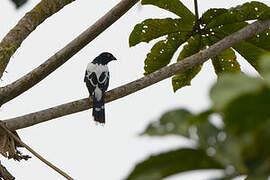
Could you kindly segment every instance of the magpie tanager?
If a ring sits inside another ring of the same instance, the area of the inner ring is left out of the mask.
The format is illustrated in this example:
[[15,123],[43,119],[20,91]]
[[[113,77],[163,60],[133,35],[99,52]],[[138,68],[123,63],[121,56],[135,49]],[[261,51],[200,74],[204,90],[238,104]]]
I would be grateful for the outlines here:
[[93,98],[93,107],[92,116],[94,117],[94,121],[104,124],[105,122],[105,115],[104,100],[105,92],[107,89],[109,85],[109,77],[110,79],[109,70],[107,64],[111,61],[116,59],[112,54],[107,52],[103,52],[92,61],[87,66],[85,74],[84,81],[85,82],[87,87],[90,94]]

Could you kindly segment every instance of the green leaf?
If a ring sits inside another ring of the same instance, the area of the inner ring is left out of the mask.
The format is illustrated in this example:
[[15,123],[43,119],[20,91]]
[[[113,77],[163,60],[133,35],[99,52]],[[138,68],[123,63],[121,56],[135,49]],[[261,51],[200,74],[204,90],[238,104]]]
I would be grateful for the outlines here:
[[[185,86],[190,85],[191,80],[196,76],[201,69],[201,65],[196,67],[195,67],[185,71],[186,72],[176,74],[172,79],[172,83],[174,92],[181,88]],[[180,53],[178,58],[177,61],[180,61],[187,57],[188,57],[198,52],[201,48],[201,38],[198,34],[193,37],[192,37],[188,40],[188,44],[184,46],[184,47]]]
[[264,54],[260,59],[260,62],[258,70],[260,73],[268,83],[269,85],[270,83],[270,53],[266,53],[268,54]]
[[18,8],[25,4],[28,0],[11,0],[16,6],[16,8]]
[[145,5],[149,4],[154,5],[161,8],[169,11],[177,15],[183,19],[184,21],[190,25],[193,25],[194,20],[195,22],[195,17],[193,13],[183,4],[179,1],[181,0],[142,0],[142,4]]
[[168,152],[153,156],[150,157],[144,161],[136,165],[134,169],[128,177],[127,180],[159,180],[166,177],[183,172],[194,170],[207,169],[221,169],[224,167],[210,157],[206,155],[203,150],[199,150],[187,148]]
[[[215,72],[218,76],[225,72],[240,72],[240,64],[237,62],[235,53],[234,52],[231,48],[229,48],[220,53],[216,56],[211,58],[213,66],[214,66]],[[215,43],[219,41],[220,40],[213,35],[211,35],[206,38],[207,37],[202,38],[206,40],[203,40],[203,41],[205,45],[211,46]]]
[[222,76],[221,76],[211,90],[210,95],[211,99],[213,103],[213,108],[218,111],[223,111],[228,105],[231,102],[236,98],[252,92],[260,91],[262,89],[263,85],[263,81],[258,78],[252,78],[247,76],[243,74],[229,74],[229,73]]
[[261,20],[265,20],[270,19],[270,8],[269,8],[262,13],[261,14],[258,19]]
[[[260,88],[262,89],[250,91],[249,93],[243,94],[242,95],[235,98],[229,103],[224,111],[224,121],[229,130],[235,133],[245,133],[249,131],[255,131],[260,127],[264,125],[267,120],[269,120],[270,114],[270,110],[266,107],[270,107],[270,93],[269,89],[264,88]],[[241,83],[238,85],[242,85]]]
[[185,109],[179,109],[177,110],[173,110],[166,113],[162,115],[162,116],[159,120],[149,124],[145,131],[141,134],[145,134],[149,135],[154,136],[175,135],[181,135],[187,137],[189,137],[189,132],[190,122],[191,124],[190,118],[192,115],[190,112]]
[[182,19],[177,19],[167,18],[165,19],[149,19],[145,20],[141,23],[136,25],[130,35],[129,40],[129,44],[130,46],[134,46],[139,43],[142,42],[148,42],[159,37],[181,31],[190,31],[192,28],[192,26],[184,23]]
[[206,29],[208,29],[222,25],[231,24],[238,22],[241,22],[249,20],[253,20],[258,19],[261,14],[262,13],[269,8],[268,7],[268,6],[260,2],[253,1],[253,2],[244,3],[243,5],[228,9],[226,13],[220,14],[219,14],[211,21],[206,25]]
[[227,72],[240,72],[240,64],[237,62],[235,53],[234,52],[230,47],[229,49],[227,49],[216,56],[212,58],[212,63],[214,67],[215,71],[216,74],[219,75],[222,73]]
[[172,79],[172,83],[174,92],[175,92],[179,89],[185,86],[190,86],[191,84],[191,80],[200,72],[201,68],[201,66],[196,66],[198,67],[195,67],[182,73],[176,74]]
[[262,32],[255,35],[251,37],[246,39],[245,41],[248,43],[249,43],[263,50],[264,51],[270,51],[270,29],[267,29],[263,31]]
[[204,27],[207,23],[208,25],[211,21],[215,21],[215,18],[227,12],[228,12],[228,10],[223,8],[212,8],[208,10],[204,13],[203,14],[201,18],[201,23]]
[[158,42],[152,47],[151,52],[147,54],[147,56],[145,60],[145,67],[144,65],[145,72],[144,74],[146,75],[151,73],[165,66],[170,63],[170,61],[174,54],[181,44],[185,42],[187,38],[187,33],[182,33],[178,32],[180,33],[175,33],[168,35],[166,39]]
[[258,68],[258,62],[259,58],[261,55],[266,53],[268,51],[263,50],[263,49],[252,44],[246,41],[243,41],[233,46],[234,49],[242,56],[256,69]]
[[[264,31],[237,44],[232,47],[249,62],[253,67],[257,69],[258,67],[258,61],[261,55],[266,53],[270,51],[270,40],[270,30],[268,29]],[[236,31],[240,30],[241,29],[247,25],[247,23],[243,22],[239,23],[235,23],[230,25],[227,25],[220,27],[214,29],[215,35],[218,39],[222,39]]]

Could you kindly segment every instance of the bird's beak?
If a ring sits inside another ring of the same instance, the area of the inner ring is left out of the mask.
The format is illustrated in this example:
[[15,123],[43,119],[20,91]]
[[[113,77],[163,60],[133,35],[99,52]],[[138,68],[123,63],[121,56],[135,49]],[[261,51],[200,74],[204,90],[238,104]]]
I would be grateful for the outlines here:
[[112,60],[117,60],[113,55]]

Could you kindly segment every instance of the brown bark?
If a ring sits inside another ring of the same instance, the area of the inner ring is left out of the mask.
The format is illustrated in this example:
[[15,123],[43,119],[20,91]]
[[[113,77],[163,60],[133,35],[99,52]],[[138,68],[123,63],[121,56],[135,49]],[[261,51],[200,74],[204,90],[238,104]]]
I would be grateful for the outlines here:
[[101,18],[81,34],[76,38],[59,51],[38,67],[19,79],[12,83],[4,87],[0,88],[0,106],[5,103],[21,94],[29,89],[42,80],[59,67],[63,64],[75,54],[89,43],[94,39],[117,20],[131,8],[135,4],[140,0],[123,0],[119,3]]
[[[270,27],[270,19],[265,21],[258,21],[253,23],[223,39],[210,47],[191,56],[186,58],[179,62],[163,68],[148,75],[132,82],[122,86],[114,89],[106,93],[106,102],[110,102],[117,99],[121,98],[158,82],[172,76],[173,75],[180,72],[183,72],[204,62],[210,58],[217,55],[217,54],[249,37],[258,33]],[[54,107],[40,111],[22,116],[5,120],[7,126],[10,130],[14,130],[23,128],[27,127],[43,122],[56,118],[81,111],[86,110],[92,107],[92,98],[87,98]]]
[[10,30],[8,34],[4,37],[0,44],[0,78],[1,78],[11,57],[20,46],[24,39],[26,39],[29,34],[36,29],[36,27],[42,23],[45,20],[52,15],[57,12],[65,6],[76,0],[43,0],[33,8],[30,12],[26,13],[24,17],[20,20],[14,28]]

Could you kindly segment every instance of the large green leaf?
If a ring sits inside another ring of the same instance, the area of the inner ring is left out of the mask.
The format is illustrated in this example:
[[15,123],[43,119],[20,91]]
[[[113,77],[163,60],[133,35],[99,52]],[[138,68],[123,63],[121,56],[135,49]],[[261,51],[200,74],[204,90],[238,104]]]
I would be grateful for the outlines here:
[[[270,40],[270,30],[268,29],[264,31],[237,44],[232,47],[247,60],[253,67],[257,69],[258,67],[258,61],[261,55],[265,53],[270,51]],[[243,22],[239,23],[235,23],[230,25],[226,25],[214,29],[216,38],[221,39],[231,34],[236,31],[240,30],[241,29],[247,25],[247,23]]]
[[269,85],[270,85],[270,53],[266,53],[268,54],[263,54],[265,55],[261,56],[260,61],[259,68],[258,70],[260,73],[264,78]]
[[213,107],[215,110],[222,111],[228,106],[228,104],[236,98],[245,94],[249,94],[249,93],[257,91],[257,92],[261,90],[264,86],[263,81],[258,78],[252,78],[240,73],[234,74],[229,74],[229,73],[223,75],[212,88],[210,94],[211,99],[213,103]]
[[185,148],[186,149],[181,149],[164,153],[150,157],[144,161],[136,165],[134,169],[128,177],[127,180],[159,180],[166,177],[183,172],[192,170],[207,169],[221,169],[224,167],[210,157],[206,155],[204,151],[200,150]]
[[182,19],[177,19],[168,18],[164,19],[149,19],[145,20],[141,23],[136,25],[130,35],[129,40],[129,44],[130,46],[134,46],[139,43],[142,42],[148,42],[159,37],[181,31],[189,31],[192,29],[192,25],[191,25],[184,23]]
[[252,44],[246,41],[243,41],[233,46],[234,49],[240,54],[256,69],[258,68],[258,62],[259,58],[261,55],[266,53],[268,51],[263,50],[263,49]]
[[177,15],[183,19],[184,21],[190,25],[192,25],[195,20],[195,16],[194,15],[185,5],[180,2],[180,0],[142,0],[142,4],[145,5],[149,4],[154,5],[161,8],[169,11]]
[[189,131],[190,125],[191,123],[190,118],[192,115],[190,112],[185,109],[180,109],[176,110],[170,111],[162,115],[162,116],[159,120],[149,124],[145,131],[142,133],[153,136],[157,136],[172,135],[170,134],[177,135],[181,135],[187,137],[189,137]]
[[265,20],[270,19],[270,8],[269,8],[262,13],[260,15],[258,19],[261,20]]
[[[186,72],[176,74],[172,79],[173,90],[176,91],[181,88],[185,86],[190,85],[191,80],[196,76],[201,69],[201,65],[196,67],[195,67],[185,71]],[[188,44],[184,46],[177,60],[178,61],[180,61],[187,57],[188,57],[196,53],[202,48],[201,38],[198,34],[193,37],[192,37],[188,40]]]
[[258,175],[259,176],[267,174],[268,175],[270,174],[269,165],[270,153],[269,155],[270,147],[270,146],[265,143],[270,141],[270,119],[265,120],[267,121],[260,122],[261,124],[260,126],[256,126],[250,131],[246,131],[243,133],[237,136],[242,138],[242,143],[245,146],[242,152],[241,157],[242,155],[245,162],[245,163],[248,168],[249,172],[248,174],[254,177],[254,176]]
[[270,51],[270,29],[267,29],[265,30],[260,33],[256,34],[256,35],[246,39],[245,41],[248,43],[249,43],[265,51]]
[[180,33],[175,33],[168,35],[166,39],[158,42],[152,47],[151,52],[147,54],[147,56],[145,60],[145,65],[144,67],[145,71],[145,75],[153,72],[165,66],[170,63],[170,61],[174,54],[181,44],[185,42],[187,38],[187,33],[182,33],[178,32]]
[[212,58],[212,63],[214,67],[216,74],[219,75],[222,73],[227,72],[239,72],[240,70],[240,66],[238,62],[236,60],[236,56],[234,52],[230,47],[229,49],[227,49],[216,56]]
[[[228,9],[227,12],[220,14],[217,15],[213,20],[208,23],[207,22],[206,28],[208,29],[222,25],[231,24],[238,22],[242,22],[244,21],[258,19],[261,14],[268,9],[268,6],[260,2],[253,1],[253,2],[244,3],[243,5]],[[215,15],[214,13],[213,16]]]
[[[251,91],[250,93],[245,94],[241,94],[241,96],[237,97],[234,99],[229,103],[224,111],[224,120],[226,124],[227,127],[232,131],[236,133],[245,133],[248,131],[255,131],[257,127],[263,126],[264,122],[268,120],[270,116],[270,112],[268,108],[266,107],[270,107],[270,90],[265,88],[261,88],[263,89]],[[242,86],[241,82],[239,85]]]
[[[220,75],[225,72],[240,72],[240,64],[237,62],[235,53],[234,52],[231,48],[229,48],[218,54],[218,55],[211,58],[213,66],[214,66],[215,72],[218,75]],[[204,43],[207,43],[208,46],[210,46],[217,42],[218,42],[219,39],[214,36],[207,36],[209,37],[205,38]]]
[[224,120],[228,128],[234,132],[246,131],[254,129],[270,117],[270,111],[266,107],[270,107],[270,91],[262,80],[258,78],[252,78],[242,74],[228,74],[221,77],[211,91],[211,97],[214,103],[214,108],[222,112],[223,110]]
[[204,27],[207,24],[211,23],[211,21],[215,21],[216,20],[215,18],[227,12],[228,12],[228,10],[223,8],[212,8],[208,10],[204,13],[203,14],[201,18],[200,17],[201,21],[201,23]]

